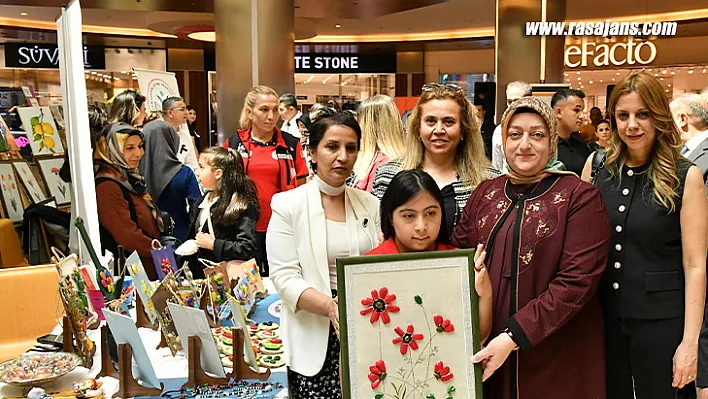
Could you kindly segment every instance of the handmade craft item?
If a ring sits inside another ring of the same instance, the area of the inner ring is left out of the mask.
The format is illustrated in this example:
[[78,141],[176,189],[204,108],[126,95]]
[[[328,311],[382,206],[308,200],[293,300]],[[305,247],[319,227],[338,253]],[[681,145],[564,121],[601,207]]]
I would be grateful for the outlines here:
[[23,220],[24,207],[21,198],[19,190],[19,185],[17,181],[11,163],[0,163],[0,195],[5,210],[5,214],[7,218],[16,223]]
[[152,245],[152,254],[154,265],[158,275],[158,279],[162,281],[168,273],[177,274],[178,270],[173,248],[170,246],[162,246],[158,240],[153,240]]
[[21,161],[16,161],[12,163],[16,170],[21,182],[25,188],[31,201],[36,204],[37,204],[47,199],[39,184],[31,170],[27,162]]
[[474,288],[473,250],[463,250],[346,258],[337,259],[338,294],[339,298],[343,393],[345,399],[364,397],[401,399],[446,398],[450,397],[481,398],[481,368],[469,360],[480,349],[477,298]]
[[49,194],[55,198],[58,205],[64,205],[71,202],[71,192],[70,185],[62,180],[59,173],[64,163],[64,157],[49,157],[36,160],[38,166],[49,192]]
[[151,298],[154,292],[152,285],[145,271],[142,262],[136,250],[126,259],[126,267],[131,278],[136,291],[141,300],[150,323],[153,324],[158,321],[158,316]]
[[63,154],[64,150],[58,134],[58,130],[54,122],[51,111],[49,107],[23,107],[17,109],[25,131],[29,140],[32,151],[35,156],[45,154]]
[[[240,303],[231,295],[227,295],[228,304],[230,308],[232,316],[232,322],[235,329],[240,329],[243,333],[245,338],[244,343],[244,354],[247,362],[252,369],[258,371],[259,371],[255,349],[253,345],[252,340],[248,339],[249,333],[245,316],[244,311],[241,307]],[[224,338],[233,340],[233,333],[229,328],[229,331],[223,330]]]
[[78,230],[96,270],[96,278],[99,288],[105,297],[114,292],[115,288],[112,275],[102,264],[94,250],[94,249],[84,225],[81,217],[77,217],[74,223]]
[[[201,367],[204,371],[221,378],[226,378],[226,374],[222,365],[220,355],[210,328],[206,313],[202,310],[172,303],[167,303],[168,307],[179,335],[183,348],[188,348],[188,341],[190,337],[198,337],[201,342],[200,355]],[[187,351],[187,357],[191,356]]]
[[240,267],[244,275],[248,276],[249,288],[255,297],[260,298],[265,298],[268,294],[263,282],[262,278],[260,274],[259,268],[254,259],[241,263]]
[[9,128],[8,127],[0,115],[0,153],[3,153],[11,151],[10,145],[8,139]]
[[23,386],[38,386],[44,384],[50,383],[67,374],[83,362],[75,353],[57,352],[52,353],[46,353],[26,354],[14,359],[0,363],[0,381],[7,384]]
[[172,303],[184,306],[182,299],[178,293],[178,284],[173,274],[169,272],[162,281],[151,297],[152,302],[157,313],[161,331],[173,356],[176,356],[178,351],[182,350],[182,346],[178,337],[178,333],[171,314],[168,307],[168,303]]

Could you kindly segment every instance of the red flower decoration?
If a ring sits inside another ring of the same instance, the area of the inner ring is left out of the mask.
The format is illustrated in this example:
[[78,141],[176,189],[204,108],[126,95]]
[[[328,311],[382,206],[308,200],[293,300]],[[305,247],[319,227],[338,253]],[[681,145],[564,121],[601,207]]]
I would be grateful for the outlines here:
[[52,174],[53,173],[57,173],[59,172],[59,168],[54,167],[54,168],[51,169]]
[[453,332],[454,330],[454,326],[449,319],[445,318],[441,315],[436,313],[433,317],[435,325],[437,326],[436,331],[440,333],[444,332],[449,333]]
[[400,351],[402,355],[406,355],[409,345],[412,350],[418,350],[419,347],[416,341],[422,340],[425,336],[422,334],[414,334],[414,327],[411,323],[407,327],[406,333],[398,326],[393,330],[400,336],[393,339],[392,342],[394,344],[401,344]]
[[382,287],[379,291],[375,289],[371,291],[371,298],[365,298],[361,300],[361,304],[368,307],[360,311],[361,316],[371,313],[370,322],[372,324],[376,323],[380,317],[384,324],[388,324],[390,322],[390,318],[388,312],[396,313],[400,311],[399,307],[395,305],[391,305],[391,302],[396,301],[396,294],[388,294],[388,290],[386,287]]
[[369,366],[370,374],[369,372],[368,377],[371,382],[371,388],[376,389],[380,384],[385,379],[387,374],[386,372],[386,368],[385,364],[383,360],[378,360]]
[[442,361],[437,361],[434,366],[434,374],[435,378],[443,382],[447,382],[455,376],[450,372],[450,367],[444,365]]
[[161,263],[162,269],[164,274],[168,274],[171,270],[171,265],[168,259],[164,257]]

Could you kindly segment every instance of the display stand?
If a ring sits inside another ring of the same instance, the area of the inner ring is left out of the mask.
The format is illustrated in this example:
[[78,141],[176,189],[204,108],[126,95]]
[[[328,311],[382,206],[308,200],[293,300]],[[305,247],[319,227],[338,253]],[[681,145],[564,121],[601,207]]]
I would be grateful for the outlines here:
[[215,320],[210,317],[211,315],[207,310],[209,293],[208,290],[201,297],[199,305],[199,309],[204,310],[207,316],[207,319],[209,323],[210,328],[217,328],[222,326],[221,321],[222,320]]
[[69,319],[66,315],[63,318],[63,325],[62,323],[63,331],[63,351],[69,353],[74,353],[73,340],[73,328]]
[[148,318],[146,314],[145,308],[139,295],[136,298],[136,317],[137,315],[136,323],[136,327],[139,328],[143,327],[145,328],[149,328],[153,330],[158,330],[158,323],[152,324],[150,323]]
[[193,387],[206,384],[211,385],[227,384],[230,379],[237,380],[254,379],[262,381],[268,380],[272,374],[270,368],[261,373],[255,371],[245,362],[243,349],[245,341],[244,333],[239,329],[234,331],[233,346],[233,365],[232,372],[228,374],[226,378],[211,377],[204,372],[201,366],[201,341],[199,337],[191,335],[188,339],[189,350],[188,355],[188,370],[189,374],[188,381],[183,386],[183,388]]
[[101,370],[96,378],[102,377],[104,376],[118,378],[119,373],[114,367],[111,361],[108,348],[107,338],[108,330],[108,326],[101,326]]
[[166,340],[165,336],[161,329],[160,330],[161,339],[156,348],[156,350],[162,348],[167,348],[169,347]]
[[131,398],[139,396],[154,396],[159,397],[164,389],[164,384],[160,382],[160,388],[150,388],[140,385],[134,378],[132,374],[132,347],[127,344],[119,344],[119,368],[120,370],[118,374],[119,388],[114,397],[127,398]]

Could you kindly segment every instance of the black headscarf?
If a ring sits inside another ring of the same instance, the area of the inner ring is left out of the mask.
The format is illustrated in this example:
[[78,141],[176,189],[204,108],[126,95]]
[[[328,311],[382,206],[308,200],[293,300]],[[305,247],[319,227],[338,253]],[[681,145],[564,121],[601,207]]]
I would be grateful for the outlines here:
[[143,131],[145,146],[145,154],[140,162],[139,169],[141,173],[145,178],[148,193],[154,201],[158,201],[163,191],[183,166],[176,155],[179,148],[179,137],[173,127],[164,121],[159,120],[155,120],[148,123],[143,127]]

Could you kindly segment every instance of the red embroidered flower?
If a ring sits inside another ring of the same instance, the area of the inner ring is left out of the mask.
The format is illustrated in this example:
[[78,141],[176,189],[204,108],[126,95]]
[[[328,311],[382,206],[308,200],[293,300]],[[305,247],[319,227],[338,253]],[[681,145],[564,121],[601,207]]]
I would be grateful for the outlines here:
[[393,330],[400,336],[393,339],[392,342],[394,344],[401,344],[400,351],[402,355],[406,355],[409,345],[412,350],[418,350],[419,347],[416,341],[422,340],[425,336],[422,334],[414,334],[414,327],[411,323],[407,327],[406,333],[398,326]]
[[59,168],[54,167],[54,168],[51,169],[52,174],[53,173],[57,173],[59,172]]
[[441,315],[440,314],[436,314],[433,316],[435,325],[437,326],[436,331],[440,333],[444,332],[449,333],[453,332],[454,330],[454,326],[449,319],[445,318]]
[[370,373],[368,375],[369,380],[371,381],[371,388],[375,389],[379,386],[381,382],[385,380],[387,374],[386,372],[386,368],[385,364],[383,360],[378,360],[369,366]]
[[360,311],[361,316],[371,313],[370,322],[372,324],[376,323],[380,317],[384,324],[388,324],[390,322],[390,318],[388,312],[396,313],[400,311],[399,307],[390,303],[396,300],[396,294],[388,294],[388,290],[386,287],[382,287],[379,291],[375,289],[371,291],[371,298],[365,298],[361,300],[361,304],[368,307]]
[[161,262],[162,269],[164,274],[168,274],[171,270],[171,265],[168,259],[167,258],[163,258],[163,259]]
[[437,361],[434,366],[434,374],[435,378],[443,382],[447,382],[455,376],[450,372],[450,367],[444,365],[442,361]]

